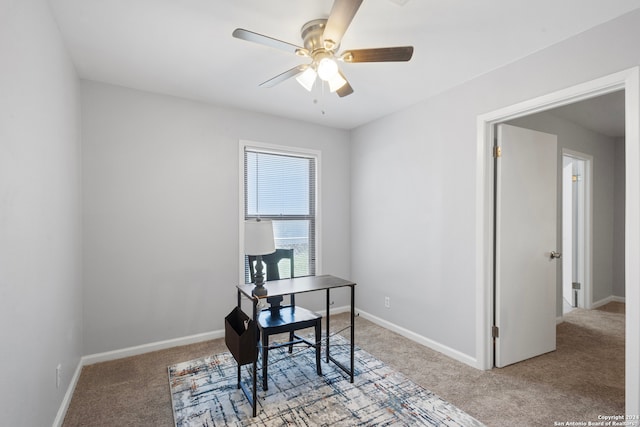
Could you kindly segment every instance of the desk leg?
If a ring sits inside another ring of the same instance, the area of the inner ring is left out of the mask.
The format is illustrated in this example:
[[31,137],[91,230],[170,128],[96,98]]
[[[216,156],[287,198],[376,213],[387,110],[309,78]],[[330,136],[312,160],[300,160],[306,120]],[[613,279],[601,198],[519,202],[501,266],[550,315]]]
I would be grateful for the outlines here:
[[354,350],[355,330],[354,326],[355,326],[354,322],[355,318],[354,299],[355,293],[355,286],[350,286],[351,290],[351,309],[350,320],[351,326],[350,337],[351,341],[350,346],[350,382],[353,383],[354,381]]
[[330,310],[330,289],[327,289],[326,292],[326,363],[329,363],[330,351],[329,349],[330,345],[330,314],[329,316]]
[[256,352],[256,356],[253,362],[252,395],[252,400],[253,417],[257,416],[257,367],[258,345],[258,336],[259,330],[257,322],[257,307],[258,299],[253,297],[253,317],[255,332],[256,342],[256,346],[255,350]]
[[[241,390],[241,366],[238,362],[237,367],[237,388]],[[237,296],[237,306],[241,311],[241,294],[239,290],[238,289]]]

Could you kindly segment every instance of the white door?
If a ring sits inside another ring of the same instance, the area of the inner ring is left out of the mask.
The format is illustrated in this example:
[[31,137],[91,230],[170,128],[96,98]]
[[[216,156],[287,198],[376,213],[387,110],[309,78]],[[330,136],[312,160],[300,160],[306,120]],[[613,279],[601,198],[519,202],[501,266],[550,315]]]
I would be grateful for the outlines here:
[[495,317],[498,334],[495,340],[495,366],[503,367],[556,349],[556,266],[556,226],[557,136],[503,124],[497,127],[498,145],[501,149],[501,154],[496,163],[496,245],[495,294],[496,298]]

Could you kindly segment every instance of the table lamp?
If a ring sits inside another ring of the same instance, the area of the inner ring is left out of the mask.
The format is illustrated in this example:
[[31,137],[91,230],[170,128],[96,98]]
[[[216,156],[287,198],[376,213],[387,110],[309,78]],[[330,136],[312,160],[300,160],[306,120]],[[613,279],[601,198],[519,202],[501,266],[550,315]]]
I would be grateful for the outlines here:
[[264,286],[264,278],[262,260],[262,255],[270,254],[275,252],[275,246],[272,221],[268,220],[263,220],[259,219],[245,221],[245,227],[244,246],[246,255],[256,256],[256,261],[255,286],[251,294],[258,296],[266,296],[267,290]]

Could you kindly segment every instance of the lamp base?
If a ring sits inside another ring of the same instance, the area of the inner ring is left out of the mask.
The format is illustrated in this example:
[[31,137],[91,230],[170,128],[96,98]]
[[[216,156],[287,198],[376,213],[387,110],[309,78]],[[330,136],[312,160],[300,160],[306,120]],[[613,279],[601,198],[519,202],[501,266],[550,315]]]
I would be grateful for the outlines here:
[[252,295],[260,297],[262,296],[266,296],[268,292],[264,285],[264,278],[262,260],[262,256],[258,255],[256,258],[256,262],[255,285],[254,289],[252,291]]
[[256,284],[256,285],[252,291],[252,295],[260,297],[261,296],[266,296],[268,293],[268,291],[266,287],[261,283],[262,284]]

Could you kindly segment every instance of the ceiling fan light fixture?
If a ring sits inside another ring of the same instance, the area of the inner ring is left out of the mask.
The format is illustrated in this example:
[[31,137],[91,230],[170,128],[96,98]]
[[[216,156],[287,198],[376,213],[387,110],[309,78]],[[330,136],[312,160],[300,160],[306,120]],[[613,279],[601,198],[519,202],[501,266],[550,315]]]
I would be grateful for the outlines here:
[[332,93],[343,87],[347,82],[345,78],[343,78],[341,74],[338,72],[328,81],[329,87],[330,92]]
[[300,85],[302,85],[307,91],[311,91],[315,82],[317,74],[313,67],[309,66],[305,71],[297,76],[296,79]]
[[318,76],[323,80],[329,82],[334,76],[339,75],[338,70],[339,72],[338,66],[336,62],[332,57],[326,57],[321,59],[318,63],[317,70]]
[[[333,5],[327,18],[314,19],[305,23],[301,28],[300,33],[304,47],[241,28],[235,29],[231,35],[235,38],[260,44],[295,54],[300,57],[309,58],[311,63],[298,65],[260,84],[261,87],[271,87],[293,77],[308,91],[312,91],[318,78],[327,83],[330,90],[342,98],[355,92],[339,67],[337,60],[348,63],[387,62],[405,62],[411,60],[414,50],[413,46],[399,46],[349,50],[340,54],[339,49],[344,35],[364,0],[333,0]],[[390,0],[400,4],[406,3],[411,0]],[[327,87],[321,83],[323,90]]]

